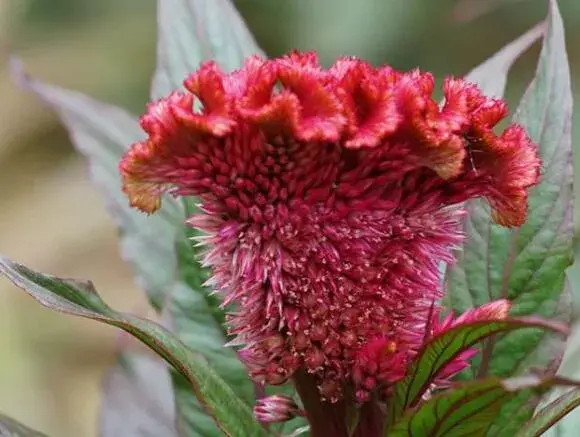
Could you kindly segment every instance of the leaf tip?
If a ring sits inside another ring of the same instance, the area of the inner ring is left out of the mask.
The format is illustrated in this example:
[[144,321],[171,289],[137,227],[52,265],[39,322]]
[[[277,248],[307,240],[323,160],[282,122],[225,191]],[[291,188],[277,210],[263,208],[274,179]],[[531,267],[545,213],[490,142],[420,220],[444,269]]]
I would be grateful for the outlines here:
[[18,87],[25,89],[31,88],[30,87],[32,80],[29,75],[26,71],[23,62],[17,56],[11,55],[9,58],[9,69],[10,75]]

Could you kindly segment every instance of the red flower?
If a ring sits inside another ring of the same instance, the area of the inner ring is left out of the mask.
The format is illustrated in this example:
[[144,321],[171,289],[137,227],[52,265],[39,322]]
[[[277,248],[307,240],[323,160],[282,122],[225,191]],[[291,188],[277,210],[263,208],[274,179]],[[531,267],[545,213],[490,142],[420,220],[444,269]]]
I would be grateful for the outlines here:
[[210,61],[185,81],[186,92],[178,92],[151,104],[140,121],[149,138],[132,146],[120,165],[125,191],[133,205],[150,214],[159,208],[162,192],[199,198],[202,213],[189,218],[189,224],[208,233],[205,263],[213,268],[212,284],[225,295],[225,305],[235,304],[236,311],[228,322],[253,377],[271,384],[282,384],[300,370],[312,374],[324,399],[338,400],[344,387],[353,385],[362,397],[379,384],[386,385],[403,376],[408,363],[423,343],[433,303],[441,297],[439,263],[453,261],[452,251],[460,242],[461,202],[478,197],[488,198],[496,222],[508,226],[522,225],[526,216],[528,188],[537,183],[540,169],[536,146],[519,126],[511,125],[499,136],[492,129],[508,112],[503,101],[484,97],[475,85],[449,77],[444,84],[445,103],[441,106],[432,97],[434,77],[416,70],[404,74],[387,67],[375,68],[355,58],[339,59],[328,71],[319,66],[315,53],[294,53],[276,60],[251,57],[240,70],[226,74]]

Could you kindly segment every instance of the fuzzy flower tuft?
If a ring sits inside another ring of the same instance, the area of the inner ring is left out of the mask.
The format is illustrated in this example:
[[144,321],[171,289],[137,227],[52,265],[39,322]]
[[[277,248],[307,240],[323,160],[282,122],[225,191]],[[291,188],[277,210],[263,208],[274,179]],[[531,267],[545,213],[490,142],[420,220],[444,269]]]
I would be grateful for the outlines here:
[[460,225],[464,212],[460,206],[466,199],[487,198],[497,224],[519,227],[526,218],[528,189],[539,181],[540,165],[536,146],[520,126],[510,125],[501,135],[493,129],[508,114],[505,102],[485,97],[476,86],[461,79],[447,78],[443,86],[445,101],[441,106],[433,99],[434,77],[418,70],[400,73],[387,66],[376,68],[356,58],[341,58],[330,69],[322,69],[314,53],[294,53],[276,60],[250,57],[242,68],[227,75],[210,61],[185,80],[185,89],[150,104],[140,123],[149,137],[133,145],[120,164],[125,191],[132,205],[150,214],[159,208],[163,193],[199,198],[201,212],[188,219],[188,224],[207,233],[205,263],[213,269],[212,285],[224,294],[224,304],[234,309],[227,322],[253,379],[270,384],[282,384],[299,372],[311,375],[323,399],[338,400],[348,387],[362,401],[377,387],[385,387],[404,376],[406,368],[424,342],[434,304],[441,296],[439,263],[453,261],[453,251],[462,240]]

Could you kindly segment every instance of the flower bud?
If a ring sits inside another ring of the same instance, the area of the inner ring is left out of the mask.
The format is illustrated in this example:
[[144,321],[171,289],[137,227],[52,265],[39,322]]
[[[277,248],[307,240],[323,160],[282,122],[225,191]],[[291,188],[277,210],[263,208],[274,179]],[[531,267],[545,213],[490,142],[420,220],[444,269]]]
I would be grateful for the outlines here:
[[254,408],[254,415],[259,422],[266,423],[278,423],[287,421],[299,415],[299,409],[295,402],[289,396],[278,394],[258,399]]

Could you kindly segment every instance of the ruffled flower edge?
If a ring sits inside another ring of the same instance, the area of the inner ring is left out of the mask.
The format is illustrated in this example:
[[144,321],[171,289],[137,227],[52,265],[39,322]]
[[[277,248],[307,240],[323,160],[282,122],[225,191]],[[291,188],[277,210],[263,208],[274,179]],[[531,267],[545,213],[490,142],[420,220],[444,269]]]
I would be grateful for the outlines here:
[[281,136],[299,142],[317,144],[333,143],[348,149],[384,147],[396,142],[404,142],[422,167],[431,168],[442,180],[464,180],[466,188],[478,181],[487,185],[486,196],[492,205],[495,222],[507,226],[519,226],[525,221],[527,210],[527,189],[538,182],[541,165],[536,146],[521,126],[512,124],[499,136],[493,132],[494,126],[507,115],[507,106],[502,100],[486,98],[476,86],[461,79],[446,78],[443,87],[445,102],[441,106],[432,98],[434,79],[432,75],[415,70],[406,73],[398,72],[387,66],[376,68],[361,60],[351,57],[338,59],[328,70],[320,67],[316,54],[294,52],[282,58],[266,60],[256,56],[250,57],[239,70],[226,74],[213,62],[206,62],[183,82],[187,91],[175,91],[167,97],[149,104],[147,113],[139,120],[149,138],[133,145],[120,164],[124,190],[132,205],[150,214],[159,209],[162,193],[178,183],[173,160],[177,154],[187,155],[187,149],[208,138],[223,139],[245,126],[258,129],[266,135]]

